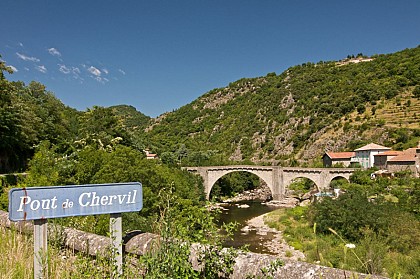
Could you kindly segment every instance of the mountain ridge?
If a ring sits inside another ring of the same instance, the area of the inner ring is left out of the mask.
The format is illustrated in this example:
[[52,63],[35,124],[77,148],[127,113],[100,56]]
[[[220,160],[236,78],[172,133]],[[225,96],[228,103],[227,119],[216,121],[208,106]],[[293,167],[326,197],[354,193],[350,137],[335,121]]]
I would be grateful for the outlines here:
[[[381,144],[394,145],[396,140],[392,134],[399,129],[406,129],[409,137],[418,138],[418,126],[419,103],[413,92],[420,84],[420,47],[389,54],[370,57],[361,57],[359,63],[340,63],[336,61],[308,63],[291,67],[279,75],[272,73],[256,78],[245,78],[232,82],[228,86],[211,90],[190,103],[172,112],[164,114],[157,118],[145,129],[149,141],[158,152],[172,151],[183,143],[187,149],[204,151],[206,149],[217,150],[232,161],[248,160],[252,162],[289,165],[315,162],[324,151],[341,151],[350,149],[357,143],[362,144],[368,141],[376,141]],[[386,108],[392,110],[406,108],[414,121],[405,123],[408,115],[402,116],[396,126],[395,120],[382,117]],[[411,144],[406,141],[402,144]],[[322,141],[326,137],[332,137]]]

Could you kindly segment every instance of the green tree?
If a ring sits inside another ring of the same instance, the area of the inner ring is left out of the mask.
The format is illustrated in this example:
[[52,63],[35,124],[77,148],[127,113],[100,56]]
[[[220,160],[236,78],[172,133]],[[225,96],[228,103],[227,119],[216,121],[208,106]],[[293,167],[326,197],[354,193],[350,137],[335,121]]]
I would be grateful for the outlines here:
[[111,143],[111,141],[117,138],[121,138],[121,143],[128,145],[130,144],[129,140],[130,138],[124,130],[122,124],[111,108],[107,108],[96,106],[92,107],[94,108],[89,109],[81,115],[79,120],[80,124],[79,137],[85,140],[87,144],[95,144],[99,148],[107,148]]
[[[98,149],[95,144],[83,146],[81,150],[76,150],[70,155],[64,155],[58,152],[57,147],[47,142],[43,142],[38,148],[33,158],[29,164],[29,175],[26,182],[28,186],[46,186],[53,185],[110,183],[140,181],[143,186],[143,210],[138,213],[127,214],[123,225],[126,231],[138,229],[151,230],[153,221],[159,212],[161,202],[157,194],[164,188],[171,186],[178,199],[177,203],[181,212],[190,212],[191,207],[202,205],[205,199],[203,186],[200,178],[176,167],[170,167],[153,160],[147,160],[142,152],[123,145],[117,145],[110,149]],[[97,233],[105,234],[108,228],[106,215],[69,220],[69,224]]]
[[363,238],[363,230],[368,228],[377,233],[386,230],[389,223],[388,218],[393,210],[392,206],[385,202],[370,202],[365,193],[359,190],[353,189],[344,194],[339,196],[339,198],[335,200],[327,198],[322,202],[315,204],[312,209],[312,223],[316,223],[318,232],[327,233],[331,227],[349,241],[357,241]]

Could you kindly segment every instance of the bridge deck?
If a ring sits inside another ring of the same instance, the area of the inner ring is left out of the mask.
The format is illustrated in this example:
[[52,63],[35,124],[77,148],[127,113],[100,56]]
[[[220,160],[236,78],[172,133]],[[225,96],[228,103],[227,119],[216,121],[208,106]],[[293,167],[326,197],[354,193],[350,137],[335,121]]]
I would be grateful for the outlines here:
[[318,172],[325,171],[342,173],[343,172],[348,173],[352,173],[357,169],[351,168],[311,168],[291,167],[269,166],[247,165],[231,165],[227,166],[214,166],[192,167],[181,167],[189,171],[198,171],[199,169],[206,170],[214,171],[219,170],[242,170],[240,169],[247,170],[268,170],[279,169],[284,171],[293,172]]

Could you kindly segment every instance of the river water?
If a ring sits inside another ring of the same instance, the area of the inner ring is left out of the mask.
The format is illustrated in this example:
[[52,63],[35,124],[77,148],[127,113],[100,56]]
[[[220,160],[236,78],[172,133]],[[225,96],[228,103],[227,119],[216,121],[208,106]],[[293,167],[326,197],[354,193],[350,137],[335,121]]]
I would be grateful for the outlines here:
[[[266,243],[272,241],[274,234],[268,231],[266,235],[258,234],[255,230],[245,231],[241,230],[247,225],[247,221],[253,218],[274,210],[277,208],[261,204],[261,202],[254,202],[245,202],[228,204],[222,205],[226,210],[222,211],[219,216],[219,224],[225,223],[236,222],[240,224],[234,232],[233,240],[229,240],[224,243],[224,247],[230,247],[239,248],[247,245],[249,251],[259,253],[271,253],[265,246]],[[247,208],[241,208],[237,205],[245,205],[245,204],[250,206]]]

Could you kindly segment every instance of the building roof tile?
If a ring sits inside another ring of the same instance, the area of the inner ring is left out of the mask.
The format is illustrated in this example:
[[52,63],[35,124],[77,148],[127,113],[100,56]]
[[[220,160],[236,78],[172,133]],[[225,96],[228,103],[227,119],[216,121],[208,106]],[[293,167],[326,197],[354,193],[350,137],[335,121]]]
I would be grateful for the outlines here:
[[388,162],[415,162],[416,160],[416,148],[409,148],[409,149],[402,151],[401,154],[388,160]]
[[332,159],[350,159],[350,158],[355,156],[355,152],[326,152],[326,155],[330,157]]
[[400,151],[389,150],[389,151],[382,152],[382,153],[376,154],[373,156],[397,156],[404,153],[402,152],[404,151]]
[[369,143],[371,144],[368,144],[362,147],[355,150],[355,151],[359,151],[376,150],[390,150],[390,148],[373,143]]
[[390,162],[415,162],[415,155],[413,154],[401,154],[387,161]]

